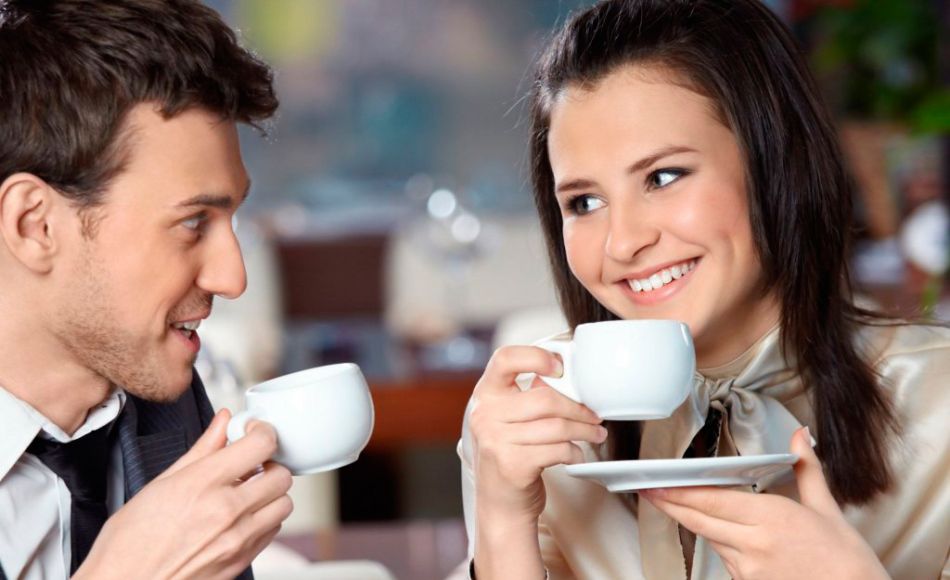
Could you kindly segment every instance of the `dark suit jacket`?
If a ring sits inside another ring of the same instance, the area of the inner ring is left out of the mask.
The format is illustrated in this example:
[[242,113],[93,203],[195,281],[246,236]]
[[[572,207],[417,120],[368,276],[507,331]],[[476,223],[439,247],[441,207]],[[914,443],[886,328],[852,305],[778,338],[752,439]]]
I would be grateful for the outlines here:
[[[125,407],[117,422],[118,436],[124,467],[126,501],[130,499],[149,482],[169,467],[189,449],[201,435],[214,416],[214,412],[198,374],[194,372],[192,383],[187,391],[174,403],[154,403],[129,395]],[[249,567],[238,576],[236,580],[254,580]],[[1,568],[0,580],[6,580]]]

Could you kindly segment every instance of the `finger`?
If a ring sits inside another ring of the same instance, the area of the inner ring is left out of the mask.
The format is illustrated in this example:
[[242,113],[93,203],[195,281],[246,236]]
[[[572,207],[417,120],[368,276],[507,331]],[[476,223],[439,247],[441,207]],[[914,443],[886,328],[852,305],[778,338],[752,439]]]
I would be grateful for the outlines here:
[[494,392],[516,388],[515,379],[519,374],[532,373],[539,375],[560,377],[563,373],[563,368],[559,359],[553,354],[541,348],[529,346],[507,346],[496,351],[487,365],[483,380],[479,382],[479,388]]
[[563,464],[567,465],[585,463],[586,461],[582,450],[575,444],[566,442],[552,444],[532,446],[527,446],[520,448],[528,453],[525,462],[532,462],[542,468],[550,467]]
[[511,443],[523,445],[534,445],[576,441],[583,441],[596,444],[602,443],[607,438],[607,431],[603,426],[560,418],[546,418],[533,421],[512,424],[508,426],[509,439]]
[[743,580],[735,563],[741,560],[738,550],[724,544],[706,540],[706,541],[720,557],[724,566],[731,577],[735,580]]
[[649,499],[655,498],[669,504],[676,505],[700,512],[714,518],[742,525],[754,525],[759,523],[759,510],[750,509],[750,503],[756,503],[763,504],[780,498],[773,496],[752,494],[748,492],[712,487],[680,487],[651,490],[644,490]]
[[248,551],[248,555],[251,556],[250,561],[237,573],[250,566],[252,561],[271,543],[281,530],[281,525],[277,525],[277,526],[267,531],[263,534],[253,543]]
[[234,483],[238,484],[246,482],[264,472],[263,464],[259,464],[261,465],[256,465],[250,470],[246,473],[238,478],[238,480]]
[[811,444],[811,438],[808,428],[804,427],[796,431],[791,440],[790,451],[798,455],[799,459],[794,466],[795,475],[802,505],[811,508],[820,513],[828,515],[840,515],[840,509],[829,489],[823,473],[821,462],[813,450]]
[[599,424],[603,421],[589,408],[572,400],[550,387],[542,386],[522,393],[518,393],[512,398],[512,402],[503,406],[499,415],[500,420],[512,423],[538,420],[548,418],[561,418],[591,424]]
[[164,479],[178,472],[199,460],[208,456],[224,448],[227,442],[227,426],[231,416],[229,409],[221,409],[215,415],[205,431],[190,449],[164,472],[158,476],[156,480]]
[[[263,534],[250,542],[246,549],[241,550],[236,560],[228,563],[226,567],[222,569],[220,578],[225,579],[230,579],[235,578],[251,565],[253,561],[274,539],[282,527],[278,526],[275,528],[267,531]],[[186,575],[185,578],[192,578],[192,575]]]
[[698,536],[705,538],[706,540],[738,549],[742,545],[743,536],[751,527],[731,521],[720,519],[707,514],[694,508],[666,501],[662,493],[655,493],[660,490],[641,490],[640,494],[649,501],[658,509]]
[[266,462],[261,472],[242,484],[238,488],[238,494],[252,512],[256,511],[283,495],[287,494],[293,483],[292,475],[287,468],[272,462]]
[[530,384],[529,389],[534,389],[542,387],[549,387],[540,376],[534,375],[534,377]]
[[738,550],[731,546],[707,539],[704,540],[709,544],[709,546],[719,554],[730,573],[735,578],[739,578],[731,564],[740,560],[740,554]]
[[293,502],[289,495],[283,494],[253,512],[246,522],[248,532],[250,536],[257,536],[266,533],[266,531],[281,525],[281,523],[289,517],[293,510]]
[[265,422],[257,421],[248,427],[247,434],[235,442],[207,457],[202,468],[213,474],[216,481],[222,482],[234,482],[261,464],[269,460],[277,450],[277,436],[273,426]]
[[[256,464],[248,471],[239,477],[237,479],[236,483],[245,482],[257,475],[263,472],[263,464]],[[256,419],[251,419],[245,426],[245,435],[262,422]]]

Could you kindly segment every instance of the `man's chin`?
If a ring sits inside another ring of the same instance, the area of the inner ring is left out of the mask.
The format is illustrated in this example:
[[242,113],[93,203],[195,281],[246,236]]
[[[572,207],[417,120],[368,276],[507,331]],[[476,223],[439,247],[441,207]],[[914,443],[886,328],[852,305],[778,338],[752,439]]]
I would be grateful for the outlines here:
[[146,401],[158,403],[171,403],[177,401],[190,386],[193,378],[193,368],[189,367],[186,372],[174,376],[166,376],[156,381],[145,382],[133,381],[123,387],[126,392]]

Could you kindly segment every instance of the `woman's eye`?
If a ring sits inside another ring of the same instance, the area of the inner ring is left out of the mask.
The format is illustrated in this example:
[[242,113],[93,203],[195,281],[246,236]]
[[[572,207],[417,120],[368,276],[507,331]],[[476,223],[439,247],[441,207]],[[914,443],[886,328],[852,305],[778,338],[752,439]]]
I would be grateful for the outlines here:
[[579,195],[568,202],[567,206],[569,211],[577,215],[584,215],[604,206],[603,201],[596,197],[589,195]]
[[648,180],[649,185],[654,188],[662,188],[672,183],[685,174],[685,171],[680,169],[662,169],[654,172],[649,175]]

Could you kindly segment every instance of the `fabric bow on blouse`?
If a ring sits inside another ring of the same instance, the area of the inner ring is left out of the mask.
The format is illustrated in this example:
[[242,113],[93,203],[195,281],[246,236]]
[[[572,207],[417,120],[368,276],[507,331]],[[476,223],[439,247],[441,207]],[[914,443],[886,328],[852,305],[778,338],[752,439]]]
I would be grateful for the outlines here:
[[[722,415],[716,456],[742,456],[787,453],[792,435],[803,425],[781,404],[804,393],[799,375],[785,363],[780,344],[780,333],[777,327],[752,348],[758,350],[750,362],[737,377],[711,378],[697,372],[695,383],[687,399],[668,419],[643,421],[639,459],[659,459],[682,458],[696,435],[704,426],[710,409],[718,410]],[[640,497],[638,501],[638,521],[642,562],[645,575],[652,580],[686,580],[686,568],[677,522]],[[700,537],[697,541],[694,555],[692,575],[699,578],[730,578],[718,554]],[[715,376],[714,368],[705,375]]]

